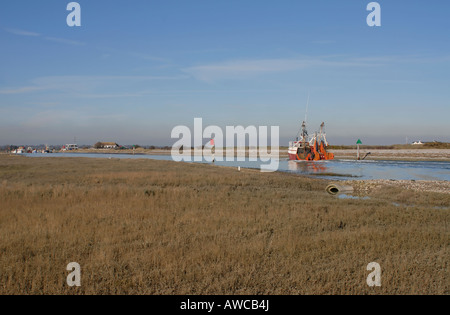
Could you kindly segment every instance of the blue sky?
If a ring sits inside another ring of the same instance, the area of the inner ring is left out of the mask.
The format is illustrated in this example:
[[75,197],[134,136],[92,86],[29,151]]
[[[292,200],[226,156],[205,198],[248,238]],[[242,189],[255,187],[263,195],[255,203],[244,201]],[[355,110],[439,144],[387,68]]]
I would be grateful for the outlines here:
[[308,122],[311,133],[325,120],[328,138],[332,144],[354,144],[359,137],[366,144],[383,144],[404,143],[406,139],[428,141],[450,141],[450,2],[442,0],[416,1],[378,1],[382,9],[381,27],[370,27],[366,24],[368,0],[269,1],[265,0],[199,0],[131,1],[113,0],[77,1],[81,6],[81,27],[68,27],[66,23],[68,1],[54,0],[3,1],[0,5],[0,144],[60,144],[73,142],[75,136],[79,144],[92,144],[98,141],[115,141],[123,144],[170,145],[177,141],[170,138],[172,128],[178,125],[192,126],[195,117],[202,117],[204,125],[280,126],[281,145],[295,136],[304,117],[307,98],[310,93]]

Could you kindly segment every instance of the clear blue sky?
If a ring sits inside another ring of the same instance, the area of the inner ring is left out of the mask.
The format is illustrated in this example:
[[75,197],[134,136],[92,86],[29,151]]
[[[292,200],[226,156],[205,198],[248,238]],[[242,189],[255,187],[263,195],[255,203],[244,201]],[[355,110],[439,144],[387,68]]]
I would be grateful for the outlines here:
[[69,28],[66,23],[68,0],[9,0],[0,2],[0,144],[69,144],[76,136],[78,144],[92,144],[98,141],[115,141],[122,144],[171,145],[176,141],[170,138],[171,129],[178,125],[192,126],[195,117],[202,117],[205,125],[275,125],[280,126],[282,145],[295,136],[305,115],[306,100],[310,92],[308,121],[311,132],[324,120],[330,142],[334,144],[354,144],[359,137],[366,144],[383,144],[404,143],[406,139],[428,141],[450,141],[450,0],[409,1],[403,0],[378,1],[382,10],[382,26],[372,28],[366,25],[368,0],[316,0],[312,1],[286,0],[184,0],[80,1],[82,27]]

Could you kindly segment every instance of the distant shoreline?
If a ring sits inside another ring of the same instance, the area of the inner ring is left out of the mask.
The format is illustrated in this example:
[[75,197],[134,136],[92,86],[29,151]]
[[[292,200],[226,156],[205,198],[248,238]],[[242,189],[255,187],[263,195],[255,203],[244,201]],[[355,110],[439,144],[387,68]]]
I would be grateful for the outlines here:
[[[450,149],[362,149],[360,155],[364,157],[369,151],[370,153],[366,158],[366,160],[394,160],[417,161],[437,161],[450,162]],[[103,150],[89,149],[82,149],[75,151],[57,152],[62,154],[69,153],[78,153],[101,154],[114,154],[147,155],[171,155],[171,150],[152,149],[139,149],[134,152],[130,149],[126,150],[102,149]],[[356,159],[356,149],[331,149],[330,152],[334,153],[337,160],[348,159]],[[288,158],[288,154],[281,148],[279,152],[279,159]],[[243,154],[243,150],[235,151],[235,157],[238,152]],[[246,155],[248,158],[249,152],[246,149]],[[253,149],[251,152],[256,152]]]
[[[383,160],[406,161],[435,161],[450,162],[450,149],[442,148],[428,148],[412,146],[390,147],[380,147],[362,146],[360,152],[361,157],[366,156],[366,160]],[[110,154],[147,155],[171,155],[171,150],[161,149],[149,149],[139,148],[135,150],[131,149],[79,149],[75,151],[58,151],[55,153],[66,154],[75,154],[79,153],[98,154]],[[332,148],[328,151],[335,154],[335,159],[340,160],[349,160],[356,159],[356,148],[349,147],[343,148]],[[250,153],[257,154],[257,149],[235,149],[234,156],[245,153],[247,158]],[[287,147],[279,147],[279,159],[288,159]],[[185,150],[186,154],[194,155],[193,149]],[[11,154],[3,151],[0,154]],[[269,156],[268,153],[262,156]]]

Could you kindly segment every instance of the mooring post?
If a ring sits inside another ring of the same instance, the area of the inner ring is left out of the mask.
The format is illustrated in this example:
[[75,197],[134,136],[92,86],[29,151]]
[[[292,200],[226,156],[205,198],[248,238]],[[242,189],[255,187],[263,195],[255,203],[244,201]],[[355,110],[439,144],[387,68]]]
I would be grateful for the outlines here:
[[212,147],[211,149],[212,155],[212,163],[215,163],[215,140],[213,139],[211,139],[210,143]]

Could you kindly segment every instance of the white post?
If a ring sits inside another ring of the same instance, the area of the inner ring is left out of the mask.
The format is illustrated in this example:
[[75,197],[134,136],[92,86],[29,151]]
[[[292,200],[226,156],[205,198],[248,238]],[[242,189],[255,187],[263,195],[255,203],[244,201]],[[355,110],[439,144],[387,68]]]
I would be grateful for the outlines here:
[[357,160],[360,160],[360,144],[362,144],[362,141],[359,139],[358,138],[357,145]]

